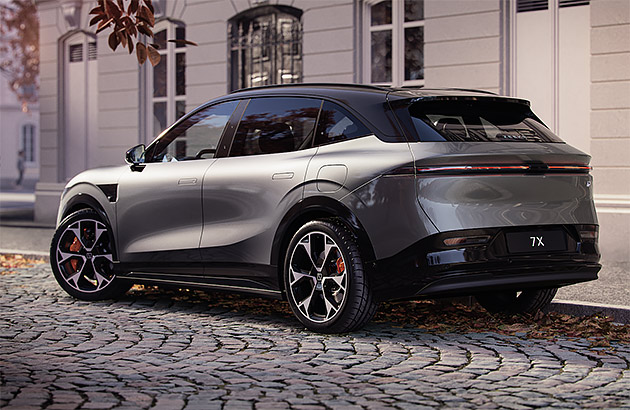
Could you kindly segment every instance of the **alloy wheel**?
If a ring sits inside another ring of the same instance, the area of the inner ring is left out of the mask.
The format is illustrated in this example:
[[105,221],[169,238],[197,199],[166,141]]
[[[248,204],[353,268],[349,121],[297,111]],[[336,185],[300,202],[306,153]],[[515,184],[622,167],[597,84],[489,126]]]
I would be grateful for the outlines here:
[[289,294],[300,313],[313,322],[324,323],[333,320],[341,310],[347,298],[348,278],[346,263],[339,247],[329,235],[319,231],[312,231],[303,236],[297,243],[292,252],[289,265]]
[[107,287],[113,280],[115,276],[113,272],[113,255],[111,249],[110,236],[106,225],[96,219],[81,219],[68,225],[60,236],[56,249],[56,262],[62,278],[70,287],[80,292],[91,293],[100,291]]

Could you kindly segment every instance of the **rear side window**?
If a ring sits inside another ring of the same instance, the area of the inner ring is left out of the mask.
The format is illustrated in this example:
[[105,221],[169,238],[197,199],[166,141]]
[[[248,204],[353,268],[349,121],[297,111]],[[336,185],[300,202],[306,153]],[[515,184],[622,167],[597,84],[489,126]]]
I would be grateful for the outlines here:
[[277,97],[269,98],[255,98],[250,101],[244,113],[239,125],[231,147],[229,156],[241,156],[289,152],[311,147],[315,125],[321,105],[321,100],[305,98]]
[[563,142],[555,135],[535,116],[527,105],[512,102],[490,101],[423,101],[415,103],[408,108],[416,131],[422,141],[499,142]]
[[315,141],[316,146],[328,144],[341,141],[349,140],[371,134],[370,130],[345,110],[341,107],[331,102],[325,101],[322,108],[318,125],[318,129]]

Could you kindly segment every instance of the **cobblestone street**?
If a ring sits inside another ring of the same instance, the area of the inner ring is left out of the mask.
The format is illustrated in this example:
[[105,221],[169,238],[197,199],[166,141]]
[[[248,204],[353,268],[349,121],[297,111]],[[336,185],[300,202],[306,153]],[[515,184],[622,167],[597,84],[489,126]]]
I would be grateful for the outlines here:
[[165,409],[260,408],[428,408],[439,407],[524,409],[542,407],[575,408],[630,408],[630,345],[613,344],[611,348],[595,350],[586,339],[535,340],[492,333],[432,334],[420,329],[400,328],[387,323],[372,323],[363,330],[350,335],[320,335],[304,331],[293,317],[257,314],[183,300],[149,298],[140,290],[120,301],[90,303],[73,300],[57,286],[46,264],[0,276],[0,350],[1,396],[0,407],[61,409],[72,408],[161,408]]

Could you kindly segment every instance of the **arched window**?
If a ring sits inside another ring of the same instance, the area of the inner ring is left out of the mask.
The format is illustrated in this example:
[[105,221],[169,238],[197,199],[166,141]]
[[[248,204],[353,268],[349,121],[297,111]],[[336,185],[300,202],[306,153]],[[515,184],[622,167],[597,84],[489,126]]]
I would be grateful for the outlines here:
[[158,46],[158,50],[161,56],[160,62],[154,67],[147,63],[146,90],[147,131],[146,136],[148,142],[186,113],[186,45],[167,41],[171,39],[185,39],[185,28],[184,24],[168,21],[157,23],[154,32],[154,43]]
[[300,20],[302,14],[301,10],[287,6],[260,6],[240,13],[229,20],[228,26],[230,55],[230,90],[263,85],[276,84],[297,83],[302,81],[302,28]]
[[35,152],[35,124],[24,124],[21,129],[21,148],[25,154],[25,161],[32,163],[36,161]]
[[424,85],[424,0],[366,0],[364,8],[364,25],[365,29],[364,44],[364,78],[367,83],[388,84],[396,86],[407,85]]

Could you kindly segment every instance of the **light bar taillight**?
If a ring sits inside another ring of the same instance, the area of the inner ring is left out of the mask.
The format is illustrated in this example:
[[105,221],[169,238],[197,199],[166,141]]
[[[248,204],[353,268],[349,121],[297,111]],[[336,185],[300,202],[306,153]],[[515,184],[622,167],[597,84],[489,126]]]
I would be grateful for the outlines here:
[[474,175],[526,173],[538,174],[557,173],[568,173],[572,174],[579,173],[589,173],[593,168],[585,165],[563,164],[557,164],[549,165],[542,163],[536,163],[534,164],[504,164],[462,165],[444,165],[412,167],[410,166],[399,168],[390,173],[394,175],[406,175],[415,174],[419,176],[430,175]]
[[416,168],[417,173],[432,172],[457,171],[469,172],[482,171],[526,171],[530,169],[530,167],[526,165],[482,165],[478,166],[467,165],[465,166],[448,166],[426,167],[422,167]]

